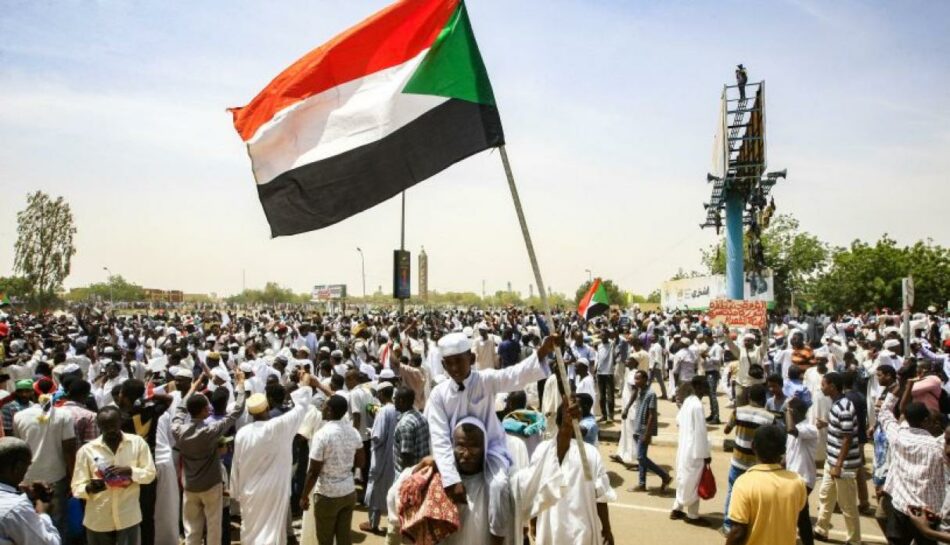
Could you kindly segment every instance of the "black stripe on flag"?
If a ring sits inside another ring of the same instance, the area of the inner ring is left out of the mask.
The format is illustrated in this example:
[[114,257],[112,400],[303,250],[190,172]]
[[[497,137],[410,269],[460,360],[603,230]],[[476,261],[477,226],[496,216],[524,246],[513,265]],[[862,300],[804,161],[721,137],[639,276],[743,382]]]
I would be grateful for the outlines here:
[[451,99],[380,140],[329,158],[295,168],[258,187],[259,196],[274,237],[296,234],[329,226],[376,205],[443,170],[454,163],[486,149],[504,144],[504,137],[497,107]]

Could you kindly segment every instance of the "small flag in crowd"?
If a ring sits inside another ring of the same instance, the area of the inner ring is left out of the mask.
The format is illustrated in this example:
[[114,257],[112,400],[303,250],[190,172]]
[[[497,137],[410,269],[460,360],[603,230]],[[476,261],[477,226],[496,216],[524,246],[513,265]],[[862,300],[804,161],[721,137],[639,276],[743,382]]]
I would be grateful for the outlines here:
[[400,0],[310,52],[282,72],[246,106],[231,109],[236,130],[247,145],[261,202],[273,236],[290,235],[326,227],[378,204],[470,155],[505,143],[492,88],[471,27],[464,2],[460,0]]
[[609,308],[609,301],[606,289],[599,278],[595,278],[589,290],[581,300],[578,307],[578,314],[582,316],[585,320],[590,320],[606,312]]

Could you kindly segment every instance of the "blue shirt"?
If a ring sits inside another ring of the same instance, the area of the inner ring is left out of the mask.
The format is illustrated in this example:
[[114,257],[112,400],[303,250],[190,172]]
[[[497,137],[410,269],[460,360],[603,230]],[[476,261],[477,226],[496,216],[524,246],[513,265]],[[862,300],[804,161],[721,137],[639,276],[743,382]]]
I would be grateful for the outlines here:
[[500,364],[502,368],[508,367],[519,363],[521,354],[520,343],[512,338],[501,342],[498,349]]
[[783,386],[783,393],[786,399],[797,397],[804,403],[806,407],[810,407],[812,403],[812,398],[811,393],[801,380],[795,381],[790,379],[786,379]]
[[598,443],[599,429],[598,425],[594,416],[592,415],[581,419],[579,423],[583,437],[584,442],[596,447]]

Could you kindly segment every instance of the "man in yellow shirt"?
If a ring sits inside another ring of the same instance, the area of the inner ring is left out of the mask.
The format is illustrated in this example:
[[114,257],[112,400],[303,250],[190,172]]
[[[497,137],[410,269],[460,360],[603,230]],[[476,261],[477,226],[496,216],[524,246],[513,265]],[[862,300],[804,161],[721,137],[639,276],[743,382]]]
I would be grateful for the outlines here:
[[728,516],[732,523],[725,545],[795,545],[798,515],[807,500],[807,491],[804,483],[796,473],[782,469],[781,462],[786,443],[786,433],[781,429],[772,425],[758,427],[754,434],[752,447],[759,463],[751,467],[734,482]]
[[139,525],[143,517],[139,505],[139,493],[140,485],[151,483],[156,477],[156,470],[147,443],[139,436],[121,432],[122,419],[119,410],[112,405],[101,409],[97,418],[97,423],[102,433],[100,437],[82,446],[78,451],[71,485],[73,496],[87,501],[83,522],[88,545],[138,545],[140,541]]

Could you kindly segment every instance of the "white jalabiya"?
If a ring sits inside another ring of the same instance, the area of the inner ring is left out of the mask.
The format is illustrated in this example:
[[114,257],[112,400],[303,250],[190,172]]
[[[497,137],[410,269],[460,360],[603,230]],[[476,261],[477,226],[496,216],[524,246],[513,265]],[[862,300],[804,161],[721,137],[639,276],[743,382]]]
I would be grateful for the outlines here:
[[[461,480],[466,492],[466,503],[459,505],[459,513],[460,525],[459,531],[441,541],[439,545],[472,545],[489,543],[491,536],[489,529],[489,488],[483,473],[472,475],[462,475]],[[398,512],[400,507],[399,494],[399,489],[404,480],[410,476],[415,468],[405,468],[397,477],[387,495],[388,519],[390,530],[387,535],[387,544],[394,544],[402,542],[398,537],[398,529],[399,525]]]
[[[812,404],[809,408],[807,414],[807,419],[809,423],[817,426],[819,420],[827,421],[829,417],[831,405],[831,399],[824,395],[821,390],[822,375],[818,371],[817,366],[813,366],[806,370],[803,376],[803,383],[810,391],[812,398]],[[823,462],[826,458],[827,434],[827,428],[819,428],[819,434],[816,455],[816,462]]]
[[232,493],[240,503],[242,519],[241,529],[242,543],[249,545],[282,545],[286,543],[291,479],[292,455],[292,439],[303,421],[312,397],[311,387],[302,387],[291,393],[295,408],[280,416],[269,420],[250,423],[239,430],[236,436],[231,475]]
[[544,436],[547,438],[553,437],[557,430],[556,421],[557,408],[561,405],[561,397],[559,389],[557,385],[557,374],[551,374],[546,380],[544,385],[542,401],[542,412],[546,421]]
[[588,481],[584,476],[577,443],[572,438],[562,463],[557,458],[557,438],[543,442],[533,454],[530,467],[520,471],[511,479],[512,495],[516,512],[516,527],[533,518],[537,518],[536,545],[599,545],[603,542],[601,522],[597,514],[597,503],[608,503],[616,500],[616,494],[611,486],[603,461],[597,449],[589,444],[583,443],[594,479]]
[[464,383],[464,390],[452,379],[439,384],[432,391],[425,413],[430,429],[432,453],[446,487],[459,482],[460,478],[455,465],[451,435],[457,423],[465,417],[474,417],[486,425],[486,441],[490,452],[499,448],[504,449],[505,433],[495,413],[494,402],[497,394],[516,391],[524,388],[527,384],[546,378],[549,374],[547,365],[538,360],[537,353],[533,353],[530,357],[514,366],[498,370],[491,369],[478,371],[474,369]]
[[460,530],[442,541],[440,545],[472,545],[478,543],[489,543],[491,536],[489,529],[489,488],[484,473],[480,473],[473,475],[461,475],[461,481],[466,491],[466,503],[459,506]]
[[[311,501],[306,512],[302,515],[301,522],[301,528],[300,545],[317,545],[316,530],[315,520],[313,511],[315,502]],[[305,417],[297,433],[307,439],[308,443],[312,440],[313,436],[323,424],[321,412],[312,404],[308,409]]]
[[711,457],[706,425],[702,403],[698,397],[692,395],[685,400],[677,415],[677,423],[679,430],[676,463],[676,498],[672,509],[679,510],[686,509],[690,518],[696,518],[698,514],[698,503],[699,499],[697,491],[699,483],[705,464],[704,459]]
[[[625,464],[631,464],[637,461],[637,443],[634,437],[636,410],[636,405],[632,405],[628,412],[627,418],[622,421],[621,433],[618,445],[617,454]],[[626,407],[632,395],[635,371],[627,368],[622,386],[621,407]]]
[[506,444],[512,459],[512,463],[510,471],[516,471],[527,467],[530,463],[530,458],[527,446],[524,439],[510,434],[506,434]]
[[155,533],[154,540],[155,545],[179,545],[178,523],[181,505],[177,471],[177,456],[173,449],[175,442],[174,437],[171,432],[171,420],[181,400],[181,393],[176,391],[172,393],[172,404],[162,415],[158,421],[156,433],[156,445],[154,461],[157,475],[156,483],[156,500],[154,512]]

